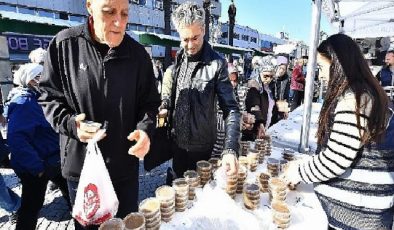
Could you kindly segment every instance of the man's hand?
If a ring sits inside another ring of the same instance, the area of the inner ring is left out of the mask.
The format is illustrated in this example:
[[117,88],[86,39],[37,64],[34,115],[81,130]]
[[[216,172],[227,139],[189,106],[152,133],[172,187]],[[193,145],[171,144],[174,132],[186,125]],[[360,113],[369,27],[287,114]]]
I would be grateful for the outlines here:
[[[83,113],[79,114],[75,117],[75,119],[77,130],[77,135],[80,141],[86,143],[96,135],[96,133],[100,131],[101,130],[99,130],[95,132],[88,132],[85,130],[81,129],[80,125],[81,121],[85,120],[86,115]],[[104,138],[106,135],[104,132],[103,134],[99,139],[98,141]]]
[[266,131],[264,125],[265,124],[260,124],[258,129],[257,138],[261,139],[262,138],[265,136],[266,136]]
[[142,160],[144,157],[148,152],[150,148],[150,140],[148,136],[144,131],[140,130],[136,130],[129,134],[130,135],[126,138],[131,141],[136,141],[136,144],[131,147],[128,152],[131,155],[133,155]]
[[231,153],[224,153],[222,157],[222,167],[226,167],[224,168],[225,170],[227,175],[233,175],[238,173],[238,161],[236,155]]

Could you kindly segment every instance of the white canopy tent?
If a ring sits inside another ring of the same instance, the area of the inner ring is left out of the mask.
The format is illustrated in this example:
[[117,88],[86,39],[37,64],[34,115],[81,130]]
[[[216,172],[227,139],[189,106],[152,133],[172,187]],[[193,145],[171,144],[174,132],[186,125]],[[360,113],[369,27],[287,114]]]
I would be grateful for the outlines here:
[[283,53],[285,54],[289,54],[295,51],[297,47],[296,48],[296,44],[281,44],[283,45],[278,45],[273,48],[274,53],[277,54]]
[[390,36],[394,36],[394,0],[312,0],[312,18],[310,46],[309,52],[310,56],[307,68],[307,74],[305,90],[303,124],[301,133],[299,151],[306,152],[309,148],[308,139],[310,126],[312,102],[313,80],[315,76],[316,58],[316,52],[320,30],[320,20],[322,11],[327,16],[334,29],[334,33],[344,33],[354,38],[385,37]]
[[335,32],[344,33],[354,38],[383,37],[394,36],[394,0],[323,0],[322,5],[322,10],[331,23]]

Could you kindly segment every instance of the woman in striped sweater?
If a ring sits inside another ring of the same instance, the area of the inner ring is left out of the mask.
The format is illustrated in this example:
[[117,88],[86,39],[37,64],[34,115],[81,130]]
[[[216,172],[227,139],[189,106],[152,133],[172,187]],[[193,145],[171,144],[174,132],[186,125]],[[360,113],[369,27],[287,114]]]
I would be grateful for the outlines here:
[[[314,183],[314,189],[327,215],[330,229],[392,229],[394,211],[393,207],[394,197],[394,149],[393,136],[387,137],[385,131],[389,126],[391,136],[394,128],[394,122],[390,120],[392,116],[388,107],[388,100],[378,82],[373,76],[356,43],[348,36],[341,34],[336,34],[323,41],[318,48],[318,61],[322,69],[320,73],[328,77],[328,89],[319,119],[319,128],[317,134],[319,147],[314,156],[291,163],[283,176],[289,184],[306,183]],[[391,125],[387,126],[389,120]]]

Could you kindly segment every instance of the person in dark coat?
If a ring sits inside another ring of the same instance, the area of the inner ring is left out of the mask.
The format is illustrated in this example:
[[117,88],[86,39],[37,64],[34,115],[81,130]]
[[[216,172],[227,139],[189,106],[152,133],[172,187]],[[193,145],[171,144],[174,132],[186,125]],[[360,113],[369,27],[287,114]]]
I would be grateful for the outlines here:
[[[49,44],[47,57],[45,61],[43,76],[41,83],[42,94],[40,101],[47,119],[60,135],[62,174],[67,180],[70,193],[71,202],[74,203],[77,187],[85,157],[87,142],[98,132],[88,132],[80,127],[80,122],[85,119],[103,124],[107,120],[106,136],[97,143],[101,151],[119,202],[117,217],[124,218],[128,213],[138,210],[139,161],[148,152],[155,125],[157,110],[160,104],[160,100],[154,77],[152,63],[146,49],[125,33],[129,10],[129,0],[87,0],[86,5],[90,16],[85,24],[60,31]],[[76,229],[82,228],[76,221]]]
[[25,230],[35,230],[39,212],[43,205],[47,186],[49,180],[58,186],[64,197],[68,202],[70,210],[71,208],[66,180],[61,176],[60,163],[59,136],[55,132],[45,118],[42,109],[37,101],[39,94],[39,90],[38,85],[39,77],[43,69],[42,65],[34,63],[29,63],[21,66],[14,75],[14,84],[19,86],[12,89],[9,94],[5,108],[4,114],[8,122],[7,142],[11,153],[11,166],[21,181],[22,187],[21,205],[17,213],[17,218],[16,229]]
[[393,77],[394,71],[394,50],[390,50],[386,52],[385,61],[385,66],[383,66],[376,76],[382,87],[384,88],[390,99],[390,100],[394,102],[394,95],[392,87],[394,87],[394,75]]
[[[229,174],[237,173],[237,152],[239,148],[240,122],[240,114],[238,104],[235,98],[233,89],[228,76],[227,63],[218,53],[214,51],[208,42],[204,41],[205,27],[204,11],[202,7],[190,2],[186,2],[178,7],[172,14],[172,20],[180,35],[182,48],[177,54],[172,74],[173,84],[162,84],[173,88],[174,94],[169,98],[163,100],[163,104],[170,105],[173,131],[173,167],[177,177],[182,177],[185,170],[196,169],[196,162],[202,160],[208,160],[211,156],[214,145],[216,141],[217,125],[216,114],[218,101],[225,120],[226,130],[224,148],[222,155],[222,164],[226,167]],[[172,106],[170,100],[174,101]],[[169,90],[163,89],[163,92]]]
[[251,114],[255,115],[255,122],[251,128],[243,130],[242,135],[242,140],[247,141],[253,141],[257,138],[260,138],[260,135],[265,133],[265,131],[271,124],[273,108],[274,108],[275,104],[274,96],[269,86],[273,79],[274,75],[274,70],[275,66],[271,63],[272,57],[267,55],[262,61],[262,65],[259,69],[259,77],[253,79],[248,82],[249,89],[246,98],[245,102],[246,106],[246,111]]
[[278,59],[276,74],[276,76],[272,82],[271,81],[270,87],[274,97],[275,103],[273,110],[272,120],[271,125],[272,125],[283,119],[287,119],[288,115],[288,107],[290,104],[290,100],[289,96],[290,90],[290,78],[288,74],[287,64],[287,60],[284,56],[282,59]]

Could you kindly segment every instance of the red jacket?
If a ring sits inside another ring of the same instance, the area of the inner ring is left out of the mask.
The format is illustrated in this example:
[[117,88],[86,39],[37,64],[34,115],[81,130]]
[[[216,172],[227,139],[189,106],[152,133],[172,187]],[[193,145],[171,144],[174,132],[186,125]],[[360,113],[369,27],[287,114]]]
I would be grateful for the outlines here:
[[303,91],[304,91],[305,79],[302,72],[302,66],[298,65],[296,65],[292,72],[291,83],[290,87],[292,90]]

